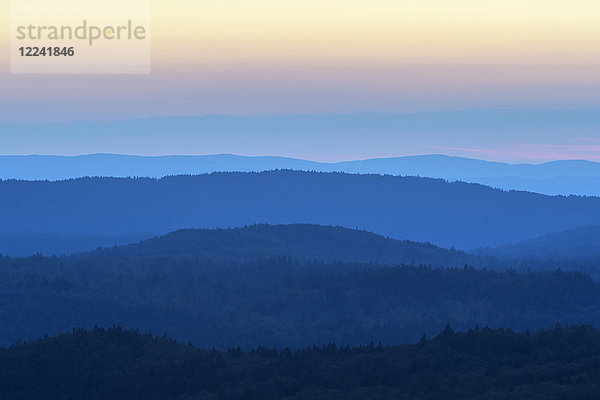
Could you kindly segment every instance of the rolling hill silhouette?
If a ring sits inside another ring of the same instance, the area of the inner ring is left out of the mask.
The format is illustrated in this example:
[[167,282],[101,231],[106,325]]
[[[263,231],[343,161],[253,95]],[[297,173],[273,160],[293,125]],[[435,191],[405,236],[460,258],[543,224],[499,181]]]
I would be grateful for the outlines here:
[[255,262],[275,256],[288,256],[297,261],[311,261],[368,263],[388,265],[429,265],[449,267],[462,267],[466,264],[479,267],[482,263],[480,257],[469,255],[461,251],[443,249],[428,243],[395,240],[365,231],[338,227],[303,224],[279,225],[263,225],[231,229],[184,229],[137,243],[118,247],[101,249],[82,255],[89,257],[152,257],[193,256],[208,259],[215,262]]

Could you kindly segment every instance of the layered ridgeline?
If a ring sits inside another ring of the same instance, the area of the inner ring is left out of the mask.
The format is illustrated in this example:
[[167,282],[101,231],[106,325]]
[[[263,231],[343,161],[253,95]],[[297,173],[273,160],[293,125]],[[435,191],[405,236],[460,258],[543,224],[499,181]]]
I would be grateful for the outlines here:
[[261,224],[240,228],[218,229],[185,229],[125,246],[99,249],[93,252],[81,254],[76,257],[93,258],[123,258],[182,257],[195,257],[213,262],[237,262],[254,263],[264,261],[273,257],[289,257],[294,260],[302,262],[316,260],[324,262],[370,263],[380,265],[425,265],[441,267],[462,267],[466,265],[477,267],[492,265],[494,260],[468,254],[462,251],[444,249],[428,243],[396,240],[362,230],[306,224],[276,225]]
[[98,398],[123,399],[225,399],[229,400],[322,399],[439,399],[456,400],[471,399],[524,400],[595,399],[600,391],[600,332],[588,325],[519,334],[506,330],[478,329],[456,334],[449,326],[433,339],[422,339],[418,344],[397,346],[372,345],[356,347],[342,347],[332,344],[295,351],[260,348],[247,352],[235,347],[226,352],[207,350],[176,342],[165,337],[158,338],[119,328],[86,330],[78,329],[71,334],[18,345],[0,351],[0,397],[13,400],[46,399],[94,399]]
[[0,156],[0,179],[47,180],[58,180],[91,176],[134,177],[151,177],[158,178],[171,175],[194,174],[217,172],[257,172],[277,169],[368,174],[384,174],[440,178],[452,181],[462,181],[487,185],[507,190],[521,190],[553,195],[585,195],[600,196],[600,163],[580,160],[565,160],[536,164],[511,164],[440,155],[430,155],[372,159],[331,163],[324,163],[291,158],[266,156],[250,157],[225,154],[198,156],[163,156],[155,157],[106,154],[93,154],[80,156]]
[[506,192],[475,184],[453,183],[425,178],[283,171],[272,171],[260,173],[219,173],[195,176],[181,176],[153,179],[90,178],[53,182],[0,181],[0,234],[38,233],[68,235],[118,236],[163,234],[183,228],[236,227],[258,223],[282,224],[303,223],[340,226],[363,229],[394,238],[433,243],[440,246],[465,249],[506,244],[589,224],[600,224],[600,198],[586,197],[553,197],[523,192]]

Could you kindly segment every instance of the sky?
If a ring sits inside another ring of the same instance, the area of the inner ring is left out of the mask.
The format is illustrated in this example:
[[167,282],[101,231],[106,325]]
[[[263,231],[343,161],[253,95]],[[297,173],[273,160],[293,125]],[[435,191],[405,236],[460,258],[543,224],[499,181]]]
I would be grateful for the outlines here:
[[[600,109],[600,3],[596,0],[403,0],[177,0],[151,2],[151,74],[20,75],[10,73],[9,0],[0,0],[0,124],[0,154],[44,152],[43,143],[60,152],[60,145],[51,134],[41,137],[42,142],[16,148],[9,124],[60,121],[105,121],[182,116],[224,115],[231,116],[329,115],[362,113],[387,114],[497,110],[545,110]],[[430,137],[440,137],[439,131],[420,134],[427,139],[404,148],[398,145],[401,135],[388,142],[379,139],[367,152],[346,146],[338,152],[333,145],[315,152],[295,152],[293,146],[268,147],[273,137],[264,137],[264,150],[231,147],[231,151],[243,154],[275,152],[280,155],[333,160],[389,156],[391,146],[395,155],[435,152],[507,161],[571,158],[600,159],[600,128],[595,121],[583,131],[574,120],[571,128],[567,120],[549,139],[546,129],[520,128],[517,141],[496,130],[481,131],[476,141],[452,140],[457,132],[449,131],[444,139],[432,144]],[[178,147],[160,145],[169,141],[168,131],[143,153],[160,154],[162,146],[172,153],[204,153],[227,148],[226,135],[220,145],[203,146],[202,131],[190,147],[185,141]],[[98,146],[97,150],[113,152],[134,151],[116,143],[112,146]],[[69,148],[68,153],[96,152],[91,147]],[[341,125],[328,134],[340,138]],[[335,140],[324,131],[324,143]]]

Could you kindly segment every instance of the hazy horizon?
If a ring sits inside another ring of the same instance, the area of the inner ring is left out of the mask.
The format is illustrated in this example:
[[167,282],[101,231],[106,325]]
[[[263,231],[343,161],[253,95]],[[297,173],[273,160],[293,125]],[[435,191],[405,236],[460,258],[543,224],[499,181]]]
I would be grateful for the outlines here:
[[430,153],[401,155],[385,157],[353,158],[331,161],[306,158],[299,158],[290,156],[274,154],[250,154],[228,153],[210,153],[202,154],[192,153],[188,154],[182,153],[154,154],[109,153],[98,152],[98,153],[64,154],[49,153],[49,154],[34,153],[16,154],[0,154],[0,157],[49,157],[72,158],[95,156],[110,156],[129,157],[152,158],[187,157],[202,157],[229,156],[247,158],[261,158],[284,159],[304,161],[312,162],[320,164],[329,164],[333,165],[342,163],[379,160],[390,160],[404,158],[446,157],[451,158],[478,161],[483,161],[489,163],[493,163],[518,166],[519,165],[527,165],[536,166],[558,162],[567,161],[577,161],[598,164],[600,161],[580,158],[559,158],[546,161],[534,162],[516,162],[489,160],[484,158],[459,156],[441,153]]
[[77,155],[103,153],[157,156],[177,154],[186,155],[235,154],[254,156],[271,155],[323,162],[333,162],[430,154],[441,154],[499,162],[536,164],[554,160],[573,159],[600,161],[600,108],[562,110],[528,109],[437,111],[414,113],[361,113],[251,116],[213,115],[117,119],[107,120],[79,120],[54,122],[0,123],[3,144],[0,150],[3,154],[23,155],[36,154]]

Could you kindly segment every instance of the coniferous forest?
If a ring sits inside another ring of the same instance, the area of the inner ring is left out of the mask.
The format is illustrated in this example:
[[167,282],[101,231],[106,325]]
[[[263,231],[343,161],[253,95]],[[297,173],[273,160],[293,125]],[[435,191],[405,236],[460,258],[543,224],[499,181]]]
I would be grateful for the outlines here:
[[36,254],[25,257],[0,256],[0,399],[478,399],[592,399],[600,388],[600,260],[596,247],[596,227],[584,227],[502,247],[463,251],[423,242],[399,240],[358,229],[310,224],[260,224],[228,229],[183,229],[137,242],[67,255]]

